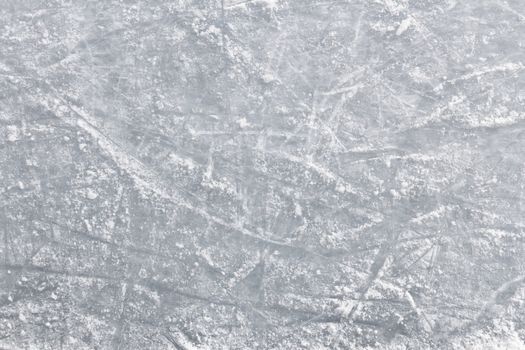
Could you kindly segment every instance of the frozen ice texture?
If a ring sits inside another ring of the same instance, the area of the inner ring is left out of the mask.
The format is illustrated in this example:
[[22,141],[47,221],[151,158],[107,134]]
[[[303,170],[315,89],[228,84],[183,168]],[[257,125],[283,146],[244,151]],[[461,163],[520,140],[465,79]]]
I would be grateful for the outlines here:
[[253,349],[525,349],[525,1],[515,0],[0,0],[0,349],[174,349],[178,350]]

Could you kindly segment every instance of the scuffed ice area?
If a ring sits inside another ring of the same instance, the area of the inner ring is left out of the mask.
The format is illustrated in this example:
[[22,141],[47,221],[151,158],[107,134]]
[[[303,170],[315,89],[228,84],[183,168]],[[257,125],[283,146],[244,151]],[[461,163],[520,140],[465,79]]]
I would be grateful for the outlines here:
[[525,350],[525,1],[513,0],[0,0],[0,349],[166,349],[183,350],[248,349],[453,349]]

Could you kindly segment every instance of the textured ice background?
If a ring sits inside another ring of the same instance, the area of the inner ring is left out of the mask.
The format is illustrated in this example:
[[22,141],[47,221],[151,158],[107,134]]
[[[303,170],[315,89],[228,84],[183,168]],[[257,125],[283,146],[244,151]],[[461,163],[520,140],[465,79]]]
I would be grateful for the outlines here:
[[525,1],[515,0],[0,0],[0,349],[400,349],[525,349]]

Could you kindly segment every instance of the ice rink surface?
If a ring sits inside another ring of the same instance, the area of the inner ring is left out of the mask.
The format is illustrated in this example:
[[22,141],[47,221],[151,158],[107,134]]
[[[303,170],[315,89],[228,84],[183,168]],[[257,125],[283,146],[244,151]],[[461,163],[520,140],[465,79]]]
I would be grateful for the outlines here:
[[525,1],[513,0],[0,0],[0,349],[57,350],[104,349],[243,350],[383,350],[525,350]]

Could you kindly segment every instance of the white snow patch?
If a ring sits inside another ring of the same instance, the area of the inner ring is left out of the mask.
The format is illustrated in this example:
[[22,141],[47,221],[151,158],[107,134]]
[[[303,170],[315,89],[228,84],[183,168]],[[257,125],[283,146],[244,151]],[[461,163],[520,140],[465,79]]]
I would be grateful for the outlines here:
[[413,21],[411,17],[408,17],[402,21],[398,27],[396,31],[396,35],[399,36],[406,32],[413,23]]
[[426,221],[428,220],[437,219],[447,212],[446,211],[451,208],[447,206],[440,205],[437,209],[434,210],[424,214],[419,215],[416,217],[411,219],[410,222],[413,223],[421,224]]
[[392,14],[396,15],[405,10],[407,5],[406,4],[407,0],[375,0],[376,3],[379,3],[385,6],[388,11]]
[[6,129],[7,133],[6,137],[8,142],[16,142],[20,137],[20,133],[19,128],[13,125],[9,125]]
[[279,80],[270,72],[265,72],[261,77],[264,82],[266,83],[270,83]]
[[177,164],[185,167],[189,170],[193,170],[194,169],[198,166],[192,159],[184,157],[182,157],[174,153],[170,153],[169,155],[169,159]]
[[452,350],[520,350],[525,349],[525,343],[521,340],[519,336],[512,326],[507,326],[509,329],[499,330],[497,332],[503,334],[491,334],[485,331],[478,331],[471,335],[458,339],[453,342]]
[[244,118],[239,119],[237,122],[242,129],[246,128],[250,126],[250,124],[247,120],[247,119],[243,117]]
[[208,29],[207,32],[213,34],[217,35],[217,36],[221,34],[221,30],[217,27],[215,25],[211,25]]
[[278,8],[279,2],[281,0],[260,0],[261,4],[262,2],[264,6],[271,10],[274,10]]
[[93,200],[97,198],[98,197],[98,193],[94,190],[90,188],[86,190],[86,197],[91,200]]

